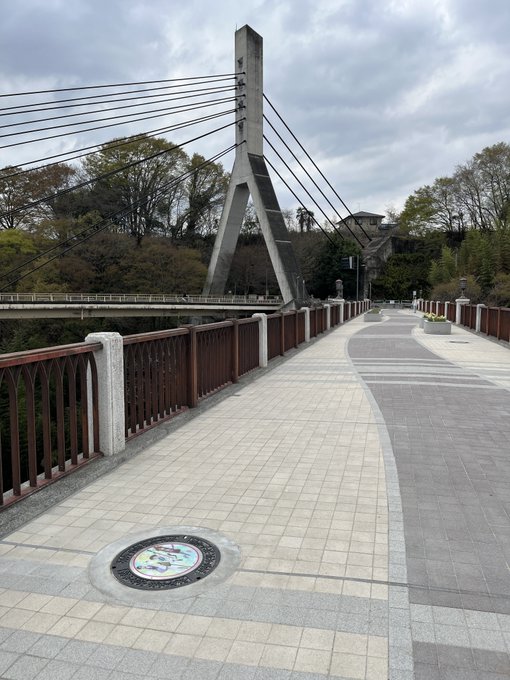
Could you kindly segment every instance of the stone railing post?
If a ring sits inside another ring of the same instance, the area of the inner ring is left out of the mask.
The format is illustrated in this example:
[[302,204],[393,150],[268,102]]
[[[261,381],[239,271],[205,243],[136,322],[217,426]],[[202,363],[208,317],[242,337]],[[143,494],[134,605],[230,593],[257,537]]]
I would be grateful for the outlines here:
[[476,332],[480,332],[481,328],[481,323],[482,309],[486,307],[484,304],[477,304],[476,307],[476,315],[475,330]]
[[102,343],[102,349],[94,353],[98,379],[98,393],[99,437],[100,451],[106,456],[117,454],[125,449],[125,418],[124,395],[123,344],[123,339],[121,335],[115,332],[101,332],[88,334],[84,342],[91,343]]
[[256,313],[252,316],[258,320],[259,330],[259,367],[267,367],[268,363],[268,344],[267,321],[267,315],[264,313]]
[[340,310],[340,314],[339,325],[342,325],[344,322],[344,317],[345,319],[344,312],[345,301],[346,300],[343,299],[339,300]]
[[304,307],[300,310],[305,312],[305,343],[311,342],[310,341],[310,308],[306,307]]
[[331,327],[331,305],[329,304],[325,304],[324,306],[326,310],[326,330],[329,330]]
[[448,320],[448,312],[450,303],[449,301],[445,301],[444,308],[444,315],[447,320]]
[[456,314],[455,323],[456,325],[460,325],[461,319],[461,307],[464,305],[469,304],[470,301],[471,300],[465,297],[462,297],[455,300],[456,304]]

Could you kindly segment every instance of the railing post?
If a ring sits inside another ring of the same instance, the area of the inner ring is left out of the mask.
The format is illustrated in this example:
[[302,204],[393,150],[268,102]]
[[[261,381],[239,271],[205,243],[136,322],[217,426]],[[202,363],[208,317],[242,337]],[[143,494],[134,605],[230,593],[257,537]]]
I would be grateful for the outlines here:
[[124,394],[123,345],[123,340],[121,335],[115,332],[105,332],[103,333],[90,333],[84,340],[88,343],[102,343],[102,349],[94,353],[94,357],[97,369],[98,383],[99,446],[102,453],[106,456],[117,454],[125,449],[125,417]]
[[239,323],[238,319],[232,319],[232,383],[237,383],[239,376]]
[[196,407],[198,403],[198,366],[197,343],[197,328],[192,324],[186,324],[182,327],[188,328],[189,338],[189,346],[187,378],[188,380],[188,406],[192,408]]
[[450,303],[449,301],[445,301],[444,306],[444,315],[447,320],[448,320],[448,310]]
[[486,307],[485,306],[484,304],[477,304],[476,307],[476,313],[475,330],[476,332],[480,332],[481,328],[481,321],[482,309]]
[[464,305],[469,304],[470,300],[470,299],[463,297],[456,299],[456,314],[455,323],[456,325],[460,325],[461,319],[461,307]]
[[259,367],[267,367],[268,363],[268,343],[267,320],[267,315],[264,313],[256,313],[251,316],[258,319],[259,335]]
[[324,306],[326,310],[326,330],[329,330],[331,327],[331,305],[329,304],[325,304]]
[[344,317],[344,312],[345,300],[341,299],[339,302],[340,309],[339,320],[339,325],[341,325],[344,323],[345,315]]
[[305,343],[311,342],[310,341],[310,308],[306,307],[301,308],[303,309],[301,310],[305,312],[305,320],[304,318],[305,326]]

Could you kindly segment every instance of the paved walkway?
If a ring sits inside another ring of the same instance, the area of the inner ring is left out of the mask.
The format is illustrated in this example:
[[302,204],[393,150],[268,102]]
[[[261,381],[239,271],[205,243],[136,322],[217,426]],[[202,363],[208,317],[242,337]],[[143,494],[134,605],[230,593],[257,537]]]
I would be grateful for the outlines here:
[[[386,322],[369,325],[356,319],[328,334],[260,378],[229,391],[229,396],[107,475],[89,485],[0,541],[0,677],[14,679],[133,680],[145,677],[178,680],[322,680],[326,678],[371,680],[468,679],[496,680],[510,677],[510,519],[509,405],[510,366],[508,349],[456,328],[452,337],[430,337],[416,330],[417,317],[407,312],[391,312]],[[232,573],[161,594],[143,594],[128,587],[117,596],[108,588],[109,569],[99,581],[90,569],[115,543],[192,526],[197,533],[222,537],[239,547],[239,562],[231,561]]]

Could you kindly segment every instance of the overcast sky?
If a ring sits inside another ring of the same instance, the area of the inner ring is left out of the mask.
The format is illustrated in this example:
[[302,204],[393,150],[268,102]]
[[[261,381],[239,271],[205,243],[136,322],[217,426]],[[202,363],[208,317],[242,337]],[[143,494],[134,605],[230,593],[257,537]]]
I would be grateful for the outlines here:
[[[0,27],[0,72],[2,93],[234,72],[234,31],[247,23],[264,38],[264,90],[353,212],[360,209],[384,214],[387,206],[401,207],[410,192],[442,175],[448,175],[480,149],[501,141],[510,143],[510,0],[273,0],[178,0],[3,0]],[[165,125],[160,118],[135,129],[129,126],[98,134],[0,150],[0,166],[25,162],[43,155]],[[231,130],[192,147],[207,158],[234,141]],[[282,209],[297,206],[285,189],[275,182]],[[170,137],[180,143],[192,135],[184,130]],[[224,164],[230,170],[230,158]]]

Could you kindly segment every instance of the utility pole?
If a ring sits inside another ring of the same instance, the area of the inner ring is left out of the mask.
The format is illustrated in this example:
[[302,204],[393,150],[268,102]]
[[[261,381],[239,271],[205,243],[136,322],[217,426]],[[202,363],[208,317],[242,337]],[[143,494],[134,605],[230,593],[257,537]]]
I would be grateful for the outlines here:
[[266,165],[263,154],[263,72],[262,37],[247,25],[235,32],[235,70],[237,82],[236,137],[236,154],[229,185],[204,288],[203,295],[223,293],[230,269],[249,197],[251,196],[284,302],[288,307],[298,307],[309,298],[305,290],[300,290],[298,283],[302,276]]

